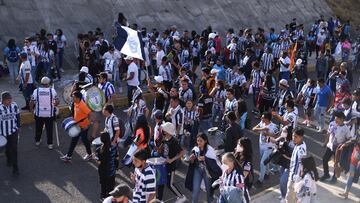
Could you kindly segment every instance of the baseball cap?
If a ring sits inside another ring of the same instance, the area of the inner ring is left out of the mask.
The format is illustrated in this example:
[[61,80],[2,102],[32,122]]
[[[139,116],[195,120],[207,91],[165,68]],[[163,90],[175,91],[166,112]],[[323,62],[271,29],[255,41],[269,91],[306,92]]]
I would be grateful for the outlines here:
[[89,71],[88,67],[84,66],[82,66],[82,69],[81,67],[80,72],[83,72],[88,73]]
[[284,86],[289,87],[288,82],[286,79],[281,79],[279,83],[279,84]]
[[5,91],[1,93],[2,102],[3,100],[12,99],[12,97],[10,93],[11,92]]
[[154,114],[154,118],[158,119],[162,119],[163,118],[163,114],[161,110],[160,111],[159,109],[155,111]]

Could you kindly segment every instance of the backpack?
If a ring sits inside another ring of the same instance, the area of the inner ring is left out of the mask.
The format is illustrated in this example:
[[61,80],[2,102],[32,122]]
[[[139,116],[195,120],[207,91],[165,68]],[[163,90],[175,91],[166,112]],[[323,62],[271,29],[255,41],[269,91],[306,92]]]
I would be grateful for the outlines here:
[[18,61],[19,60],[18,51],[17,52],[16,48],[10,48],[7,58],[8,61],[13,63]]

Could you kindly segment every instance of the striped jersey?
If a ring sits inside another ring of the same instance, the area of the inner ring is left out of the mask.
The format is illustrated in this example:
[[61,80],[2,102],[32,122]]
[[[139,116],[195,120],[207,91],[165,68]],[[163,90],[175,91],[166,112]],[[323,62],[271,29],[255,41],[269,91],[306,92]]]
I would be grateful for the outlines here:
[[260,87],[262,83],[263,78],[265,77],[264,73],[260,70],[257,70],[253,69],[251,73],[252,83],[253,87],[257,88],[261,88]]
[[4,136],[8,136],[16,132],[17,130],[20,126],[20,120],[19,109],[16,103],[14,102],[12,102],[9,106],[5,106],[5,105],[0,103],[0,135]]
[[147,203],[147,197],[151,194],[157,193],[156,192],[156,178],[155,173],[152,167],[148,165],[142,170],[137,169],[139,168],[135,168],[134,175],[135,173],[135,187],[133,190],[133,197],[132,202],[135,203]]
[[169,110],[171,113],[171,121],[174,125],[176,129],[179,129],[179,134],[181,135],[183,134],[183,130],[184,116],[183,111],[180,105],[179,105],[174,109],[175,108],[170,108]]
[[272,69],[272,63],[274,58],[273,54],[269,53],[264,53],[262,56],[261,60],[262,64],[263,71],[266,72],[267,72],[267,71]]
[[290,172],[289,176],[294,182],[295,178],[294,175],[298,176],[300,175],[300,171],[301,159],[305,156],[306,156],[307,151],[305,142],[300,143],[302,144],[296,145],[295,144],[294,150],[293,150],[290,162]]
[[230,101],[229,99],[226,99],[225,104],[225,112],[232,111],[234,111],[234,113],[237,109],[237,101],[234,97],[234,99]]
[[280,58],[281,48],[281,44],[276,43],[272,43],[272,51],[274,58]]
[[105,96],[106,102],[112,98],[112,97],[115,93],[115,89],[113,85],[112,83],[111,85],[111,83],[107,81],[108,82],[106,82],[103,84],[99,83],[98,86],[98,88],[102,90],[104,92]]
[[38,87],[33,93],[31,99],[35,104],[34,114],[38,117],[53,117],[55,116],[56,108],[53,103],[58,100],[57,94],[54,88],[42,87]]
[[191,89],[189,88],[185,90],[184,91],[182,87],[180,87],[179,90],[179,99],[185,102],[189,100],[193,100],[194,99],[193,97],[193,93]]
[[198,120],[198,116],[199,116],[197,109],[195,107],[190,110],[186,110],[188,109],[185,107],[183,108],[184,118],[184,125],[193,125],[194,123],[194,121]]
[[239,170],[234,169],[229,173],[225,171],[220,178],[221,180],[221,187],[223,188],[230,187],[234,187],[242,191],[243,192],[242,201],[239,200],[239,202],[243,202],[246,203],[250,202],[250,196],[248,192],[248,190],[245,186],[245,179],[241,171]]
[[113,114],[109,115],[111,116],[105,118],[105,131],[109,133],[110,137],[111,141],[112,140],[114,136],[116,131],[119,130],[120,130],[119,124],[119,120],[117,116]]
[[168,65],[163,66],[165,65],[161,65],[159,68],[159,75],[162,76],[164,81],[172,81],[172,70],[170,64],[166,64]]
[[214,95],[213,96],[213,101],[214,99],[213,106],[216,110],[217,109],[223,110],[224,108],[224,102],[226,99],[226,90],[224,89],[218,89]]

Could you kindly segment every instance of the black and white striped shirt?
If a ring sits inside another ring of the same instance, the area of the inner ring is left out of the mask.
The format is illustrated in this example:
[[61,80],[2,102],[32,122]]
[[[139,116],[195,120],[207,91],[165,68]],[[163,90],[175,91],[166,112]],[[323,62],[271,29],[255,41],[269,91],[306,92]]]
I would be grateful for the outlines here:
[[234,169],[230,172],[226,172],[226,170],[221,177],[221,187],[235,187],[243,191],[243,201],[238,200],[240,201],[238,202],[245,202],[245,203],[249,202],[250,198],[248,191],[245,185],[245,179],[241,171],[239,170]]
[[166,81],[171,82],[172,80],[172,72],[171,65],[169,64],[165,65],[166,66],[162,65],[159,68],[159,75],[161,75],[162,76],[164,81]]
[[267,71],[272,69],[272,63],[274,58],[273,54],[269,53],[264,53],[262,56],[261,60],[262,64],[263,71],[266,72],[267,72]]
[[179,129],[179,134],[182,135],[183,133],[183,129],[184,117],[182,109],[180,105],[179,105],[174,109],[172,108],[170,109],[172,117],[171,115],[172,124],[173,123],[175,125],[176,129]]
[[275,43],[273,43],[272,46],[272,51],[274,58],[278,58],[276,59],[280,58],[281,48],[281,44]]
[[154,170],[151,166],[147,165],[144,169],[140,171],[137,167],[134,172],[136,179],[135,183],[135,187],[133,190],[133,197],[132,202],[135,203],[147,203],[147,197],[151,194],[157,193],[156,192],[156,177],[154,171]]
[[252,83],[253,87],[258,88],[260,88],[261,83],[262,85],[262,80],[265,76],[263,72],[261,70],[257,70],[253,69],[251,73]]
[[38,117],[48,117],[50,118],[55,116],[56,111],[56,107],[54,106],[54,102],[58,100],[57,94],[54,88],[44,87],[40,87],[33,91],[33,93],[31,99],[35,104],[34,114]]
[[8,136],[16,132],[20,126],[20,120],[19,109],[16,103],[14,102],[13,102],[8,106],[3,105],[5,104],[0,104],[0,135],[4,136]]
[[191,89],[189,88],[185,90],[181,89],[183,88],[181,86],[179,89],[179,99],[185,102],[189,100],[193,100],[193,93]]
[[225,106],[225,112],[233,111],[235,112],[237,108],[237,101],[234,97],[234,99],[230,101],[229,99],[226,99]]
[[193,125],[194,123],[194,121],[198,120],[198,116],[199,116],[198,112],[196,108],[194,108],[189,111],[185,106],[183,110],[184,114],[184,125]]

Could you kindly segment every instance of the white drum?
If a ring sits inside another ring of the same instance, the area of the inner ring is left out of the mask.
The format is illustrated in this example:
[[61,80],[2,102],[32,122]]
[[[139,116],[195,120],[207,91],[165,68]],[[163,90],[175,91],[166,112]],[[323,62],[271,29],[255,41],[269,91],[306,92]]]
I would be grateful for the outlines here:
[[81,131],[81,128],[79,126],[72,117],[67,117],[69,118],[65,118],[62,123],[62,126],[66,132],[67,132],[70,137],[75,137],[79,135]]
[[127,166],[131,164],[132,162],[132,158],[136,151],[137,151],[138,147],[133,143],[128,150],[127,154],[124,156],[121,162],[125,165]]

